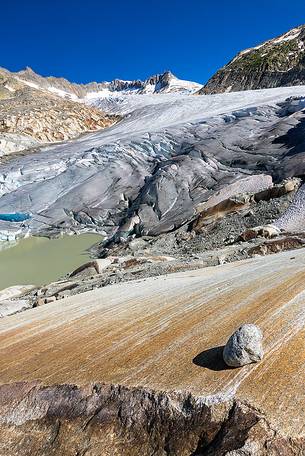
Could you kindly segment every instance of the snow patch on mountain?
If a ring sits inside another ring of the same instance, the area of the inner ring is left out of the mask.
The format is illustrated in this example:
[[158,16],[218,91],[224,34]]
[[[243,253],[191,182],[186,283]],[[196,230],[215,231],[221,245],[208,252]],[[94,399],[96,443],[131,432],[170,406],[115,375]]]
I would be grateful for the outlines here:
[[[101,109],[105,108],[105,112],[125,113],[130,112],[131,107],[140,107],[147,104],[147,100],[142,96],[149,95],[174,94],[185,95],[189,95],[198,91],[203,86],[196,82],[179,79],[169,71],[149,77],[145,80],[126,80],[116,79],[112,81],[96,82],[85,84],[78,84],[72,83],[62,78],[48,77],[43,77],[36,73],[31,68],[27,68],[17,73],[11,73],[15,79],[27,86],[44,92],[48,92],[60,97],[86,104],[93,105]],[[125,100],[126,97],[138,97],[142,97],[140,99],[134,98]]]
[[202,85],[198,83],[179,79],[170,72],[166,72],[162,74],[153,76],[144,81],[133,81],[115,80],[111,82],[107,82],[103,83],[104,87],[101,91],[97,91],[88,92],[84,98],[85,101],[95,99],[122,95],[149,94],[172,93],[190,94],[194,93],[200,89]]
[[48,91],[53,93],[63,98],[67,98],[72,100],[75,101],[79,101],[79,98],[74,94],[72,94],[66,91],[59,89],[55,87],[48,87],[47,89]]
[[202,87],[199,83],[179,79],[170,72],[166,72],[161,75],[157,75],[150,78],[143,82],[135,81],[122,81],[118,80],[110,83],[104,88],[97,92],[88,92],[81,101],[85,103],[96,107],[109,114],[114,114],[125,115],[131,112],[135,109],[141,108],[147,105],[153,105],[174,99],[172,98],[166,98],[166,95],[178,95],[178,97],[192,94],[198,91]]
[[[28,80],[20,78],[16,76],[15,79],[29,87],[37,90],[46,91],[50,92],[62,98],[66,98],[75,101],[80,101],[79,97],[78,97],[74,94],[58,88],[52,86],[46,87],[42,87],[37,83],[32,82]],[[7,87],[9,91],[14,91],[14,89],[9,89],[11,88]]]

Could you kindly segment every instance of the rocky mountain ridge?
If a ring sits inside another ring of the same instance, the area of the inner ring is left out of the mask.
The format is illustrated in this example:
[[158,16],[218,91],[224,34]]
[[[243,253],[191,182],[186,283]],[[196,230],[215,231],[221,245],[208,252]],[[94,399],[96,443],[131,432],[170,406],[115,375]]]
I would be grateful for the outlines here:
[[[110,82],[80,84],[72,83],[64,78],[44,77],[37,74],[30,67],[14,73],[0,67],[0,156],[6,155],[27,149],[37,147],[43,144],[62,141],[74,138],[85,132],[92,131],[109,126],[119,120],[122,111],[117,107],[128,98],[141,97],[140,103],[147,94],[190,94],[196,92],[202,85],[178,79],[170,71],[150,77],[146,80],[125,81],[117,79]],[[135,99],[128,110],[132,109],[139,101]],[[118,96],[120,101],[116,101]]]
[[85,132],[92,131],[112,125],[120,118],[109,115],[94,107],[77,102],[70,98],[63,97],[61,93],[46,91],[42,87],[34,83],[25,82],[6,70],[0,69],[0,157],[21,151],[25,149],[35,148],[47,143],[58,142],[74,138]]
[[201,94],[208,94],[246,90],[269,88],[285,86],[293,86],[305,84],[305,25],[301,25],[275,38],[254,47],[241,51],[227,64],[219,70],[209,80],[198,93]]
[[126,81],[128,80],[115,79],[109,82],[105,81],[101,82],[92,82],[85,84],[79,84],[71,82],[64,78],[52,77],[53,76],[45,77],[41,76],[34,72],[31,68],[27,68],[16,73],[13,73],[13,77],[32,86],[50,91],[64,97],[70,98],[74,100],[80,100],[97,96],[109,96],[121,93],[127,94],[130,93],[134,94],[159,93],[193,93],[200,89],[201,84],[195,82],[185,81],[179,79],[169,71],[151,76],[144,80],[136,80]]

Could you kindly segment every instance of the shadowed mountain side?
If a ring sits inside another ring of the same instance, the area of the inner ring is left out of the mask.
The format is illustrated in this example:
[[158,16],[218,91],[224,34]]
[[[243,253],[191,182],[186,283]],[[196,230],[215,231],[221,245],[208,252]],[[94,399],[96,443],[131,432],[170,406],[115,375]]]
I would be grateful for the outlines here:
[[294,28],[280,36],[260,44],[252,48],[246,49],[240,52],[227,64],[216,72],[198,93],[205,94],[267,88],[291,86],[301,85],[305,83],[305,58],[304,54],[305,26],[301,26]]

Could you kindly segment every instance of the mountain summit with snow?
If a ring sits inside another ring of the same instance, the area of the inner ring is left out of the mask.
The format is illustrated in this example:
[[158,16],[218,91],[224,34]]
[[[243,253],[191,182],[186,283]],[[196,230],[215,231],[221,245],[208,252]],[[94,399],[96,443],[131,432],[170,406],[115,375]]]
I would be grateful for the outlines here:
[[45,78],[28,67],[18,72],[12,72],[0,67],[0,157],[5,155],[51,142],[56,142],[73,138],[87,131],[91,131],[111,125],[118,120],[118,116],[124,115],[143,105],[159,103],[167,96],[174,96],[189,95],[199,90],[202,86],[198,83],[181,80],[176,77],[169,71],[150,77],[144,81],[140,80],[127,81],[118,79],[108,82],[93,82],[86,84],[76,84],[65,79],[50,76]]
[[193,93],[201,87],[201,84],[179,79],[172,73],[169,71],[152,76],[143,81],[141,80],[127,81],[116,79],[110,82],[101,83],[98,85],[103,87],[105,91],[109,91],[110,94],[117,92],[144,94],[151,93],[157,94],[160,93],[185,93],[183,94]]
[[186,94],[193,93],[199,90],[202,86],[201,84],[194,82],[179,79],[174,74],[169,71],[151,76],[144,81],[139,79],[135,80],[127,80],[115,79],[111,81],[96,82],[92,82],[85,84],[79,84],[71,82],[65,79],[51,76],[45,78],[34,72],[31,68],[28,67],[16,73],[11,73],[11,75],[20,81],[30,86],[49,91],[58,95],[65,96],[74,100],[90,98],[98,96],[103,97],[121,94],[174,93],[181,93]]
[[245,90],[301,85],[305,84],[305,25],[301,25],[275,38],[262,43],[254,47],[242,51],[226,65],[216,72],[199,92],[201,94],[207,94]]

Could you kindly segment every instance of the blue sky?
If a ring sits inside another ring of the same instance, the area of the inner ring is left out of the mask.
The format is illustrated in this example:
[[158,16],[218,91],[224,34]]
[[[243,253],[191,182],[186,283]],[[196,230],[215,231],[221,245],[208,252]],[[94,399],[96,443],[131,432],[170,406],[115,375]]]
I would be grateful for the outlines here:
[[169,69],[179,77],[203,83],[220,67],[232,58],[238,51],[280,34],[295,26],[305,23],[305,0],[216,0],[212,1],[196,0],[133,0],[81,0],[9,0],[1,3],[1,19],[0,36],[1,42],[0,65],[14,71],[30,65],[36,72],[45,75],[63,76],[77,82],[87,82],[92,80],[131,79],[141,79]]

